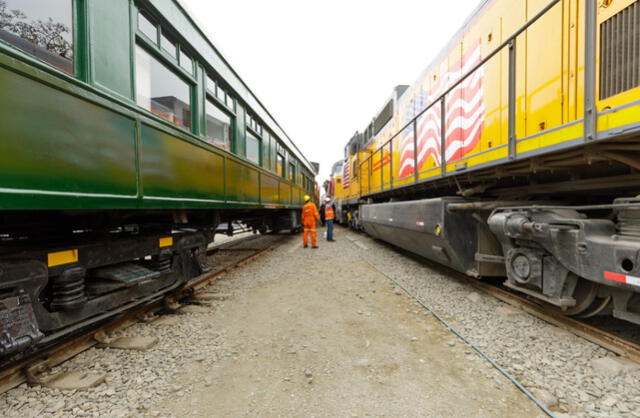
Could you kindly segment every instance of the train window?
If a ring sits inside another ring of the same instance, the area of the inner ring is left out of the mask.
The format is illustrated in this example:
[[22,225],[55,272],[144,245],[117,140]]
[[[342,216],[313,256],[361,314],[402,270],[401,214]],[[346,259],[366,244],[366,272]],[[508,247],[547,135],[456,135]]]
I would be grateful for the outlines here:
[[191,127],[191,113],[190,86],[153,57],[141,47],[137,45],[136,50],[136,101],[138,105],[171,122],[179,126],[189,128]]
[[218,97],[218,99],[224,103],[226,103],[226,92],[218,85],[216,88],[216,97]]
[[291,163],[289,165],[289,179],[291,182],[295,182],[295,165]]
[[247,131],[246,134],[246,158],[260,166],[261,143],[260,139],[255,136]]
[[138,15],[138,29],[150,39],[155,43],[157,43],[158,28],[150,19],[140,12]]
[[279,176],[284,178],[285,177],[284,168],[284,156],[278,153],[276,157],[276,170]]
[[161,45],[162,49],[169,53],[172,57],[177,58],[177,44],[173,41],[164,33],[162,33],[161,36]]
[[208,142],[226,149],[230,151],[231,141],[231,117],[230,117],[209,100],[206,100],[206,120],[207,136]]
[[209,76],[207,76],[206,82],[207,80],[206,89],[215,94],[216,88],[216,82]]
[[231,95],[227,94],[226,97],[225,104],[226,102],[227,107],[231,108],[229,109],[234,109],[234,101]]
[[1,0],[0,5],[0,40],[5,42],[69,74],[74,74],[73,61],[73,45],[72,0],[64,0],[51,2],[16,0]]
[[261,136],[262,136],[263,132],[263,129],[259,122],[254,118],[248,115],[247,115],[246,119],[246,123],[248,127]]
[[181,50],[179,56],[180,54],[180,66],[185,69],[188,73],[192,74],[193,70],[193,62],[191,58]]

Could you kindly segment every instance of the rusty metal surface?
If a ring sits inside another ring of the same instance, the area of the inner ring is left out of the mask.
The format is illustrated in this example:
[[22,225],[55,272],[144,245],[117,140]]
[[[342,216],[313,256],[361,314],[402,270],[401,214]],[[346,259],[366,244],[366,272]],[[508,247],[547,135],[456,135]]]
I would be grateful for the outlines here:
[[36,318],[31,301],[28,295],[24,294],[22,295],[5,298],[0,300],[0,357],[20,350],[32,344],[44,336],[38,329]]

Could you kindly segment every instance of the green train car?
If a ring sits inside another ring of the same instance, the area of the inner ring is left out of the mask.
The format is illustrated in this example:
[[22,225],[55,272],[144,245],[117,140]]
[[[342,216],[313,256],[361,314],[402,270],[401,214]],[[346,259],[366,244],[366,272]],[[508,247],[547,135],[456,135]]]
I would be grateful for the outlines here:
[[308,161],[218,51],[181,4],[175,0],[0,0],[0,259],[0,362],[5,362],[66,333],[76,331],[139,304],[150,301],[208,269],[204,254],[221,222],[241,221],[259,231],[299,228],[299,211],[305,194],[314,195],[316,167]]

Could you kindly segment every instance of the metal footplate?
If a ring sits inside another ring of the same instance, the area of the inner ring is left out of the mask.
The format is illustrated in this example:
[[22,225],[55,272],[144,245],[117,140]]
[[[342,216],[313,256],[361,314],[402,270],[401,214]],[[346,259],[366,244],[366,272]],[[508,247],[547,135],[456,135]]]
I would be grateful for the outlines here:
[[104,294],[126,287],[132,287],[156,278],[160,277],[162,273],[154,271],[134,263],[126,263],[118,265],[93,270],[90,275],[92,279],[87,286],[88,291],[93,295]]
[[34,344],[44,336],[39,330],[31,301],[28,295],[19,295],[0,300],[0,359],[6,355],[23,350],[25,348]]

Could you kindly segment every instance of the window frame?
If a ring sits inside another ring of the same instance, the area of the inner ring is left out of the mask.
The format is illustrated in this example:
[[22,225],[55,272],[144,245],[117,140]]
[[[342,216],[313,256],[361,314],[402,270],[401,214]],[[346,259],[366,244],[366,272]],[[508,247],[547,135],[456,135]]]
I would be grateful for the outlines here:
[[[174,59],[178,60],[179,54],[179,45],[178,41],[174,39],[174,38],[168,31],[164,30],[160,26],[159,30],[160,34],[159,35],[160,39],[159,43],[159,47],[160,51],[167,54]],[[165,39],[173,46],[174,50],[173,56],[163,45],[163,39]]]
[[291,183],[296,184],[296,177],[295,179],[296,172],[296,166],[293,161],[289,161],[288,164],[288,176],[287,178]]
[[[286,167],[286,163],[285,158],[283,154],[279,152],[276,152],[276,172],[280,178],[286,179],[286,171],[285,173]],[[278,163],[281,159],[282,164],[280,165],[281,169],[279,172],[278,167]]]
[[[178,60],[178,65],[182,70],[187,72],[191,76],[193,77],[195,72],[194,70],[196,61],[193,59],[191,54],[187,52],[187,51],[182,45],[178,43],[177,45],[178,51],[177,53],[178,57],[177,62]],[[190,64],[190,69],[186,68],[183,64],[183,57],[189,60]]]
[[[204,120],[204,130],[202,133],[203,140],[208,144],[215,146],[220,149],[223,149],[231,153],[235,146],[235,123],[236,115],[220,104],[219,101],[205,88],[205,100],[203,112]],[[230,118],[230,123],[229,144],[229,148],[227,149],[215,143],[210,142],[206,139],[212,139],[208,136],[207,117],[207,102],[209,102],[219,110]]]
[[71,47],[72,55],[71,64],[72,72],[70,73],[45,60],[18,47],[8,41],[0,40],[0,52],[5,48],[26,58],[26,63],[40,67],[56,75],[66,77],[77,80],[88,82],[88,67],[86,63],[87,57],[89,53],[88,49],[87,34],[87,23],[78,17],[86,15],[86,6],[83,1],[73,0],[69,0],[71,16]]
[[[250,162],[259,166],[262,167],[262,146],[263,146],[262,142],[263,142],[261,137],[253,134],[254,133],[248,130],[245,133],[245,155],[244,156],[246,160],[250,161]],[[257,162],[253,160],[248,157],[247,152],[248,137],[246,133],[248,133],[255,137],[258,143],[258,162]]]
[[191,118],[189,127],[178,125],[154,113],[138,104],[137,99],[138,75],[138,69],[134,58],[134,81],[133,85],[134,95],[133,101],[138,108],[155,118],[169,124],[173,127],[194,134],[194,130],[196,125],[196,108],[195,91],[197,83],[189,78],[184,76],[183,71],[176,71],[175,65],[171,63],[165,58],[164,54],[159,51],[157,44],[155,48],[151,48],[144,42],[136,42],[134,45],[134,56],[135,58],[135,48],[140,48],[154,59],[167,68],[167,70],[177,77],[187,85],[189,89],[190,109],[190,114]]
[[[136,14],[133,45],[134,49],[133,56],[133,76],[132,80],[133,102],[138,108],[154,118],[168,124],[173,127],[194,135],[196,135],[197,126],[201,123],[197,117],[200,112],[200,105],[197,99],[197,91],[200,85],[195,77],[195,67],[197,62],[193,59],[191,54],[186,53],[191,59],[193,69],[191,74],[181,66],[179,59],[182,48],[182,43],[171,28],[162,25],[154,15],[145,8],[135,7],[134,12]],[[137,47],[141,48],[153,58],[188,85],[189,89],[190,108],[191,118],[189,127],[184,126],[180,126],[144,108],[137,103],[138,70],[136,67],[135,56]],[[156,36],[155,40],[150,39],[148,35],[141,31],[138,18],[141,15],[155,25],[156,31]],[[176,56],[171,56],[162,46],[161,39],[162,33],[166,33],[167,37],[176,42]]]
[[[229,89],[222,86],[219,77],[212,75],[213,72],[206,69],[205,68],[204,87],[205,96],[210,98],[219,106],[223,108],[235,118],[237,117],[235,104],[236,104],[235,96],[229,93]],[[223,91],[225,94],[225,100],[220,99],[218,95],[218,91]],[[232,106],[227,105],[227,100],[232,100]],[[213,82],[213,88],[210,88],[209,81]]]
[[[144,36],[148,40],[152,41],[156,44],[160,45],[160,31],[161,27],[155,18],[147,11],[143,9],[137,9],[136,20],[135,32]],[[140,18],[141,16],[148,21],[151,25],[155,27],[156,33],[152,39],[150,36],[150,34],[148,34],[141,29],[142,25],[140,25]]]
[[[198,80],[196,79],[195,68],[198,61],[193,58],[193,54],[190,53],[190,49],[184,46],[180,38],[171,28],[161,25],[152,13],[145,9],[136,7],[137,15],[146,15],[148,19],[152,19],[155,24],[157,34],[156,39],[152,40],[145,33],[141,31],[136,21],[135,33],[133,46],[139,45],[143,46],[145,50],[171,69],[171,71],[178,75],[194,87],[199,86]],[[175,41],[177,50],[174,57],[161,46],[161,33],[165,33],[171,40]],[[190,73],[180,65],[180,54],[182,51],[191,59],[193,68]],[[192,104],[196,102],[193,90],[192,92]]]

